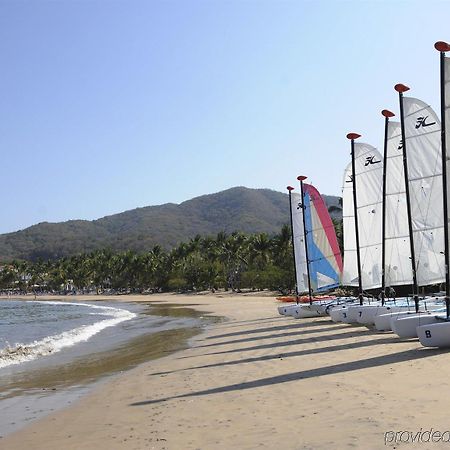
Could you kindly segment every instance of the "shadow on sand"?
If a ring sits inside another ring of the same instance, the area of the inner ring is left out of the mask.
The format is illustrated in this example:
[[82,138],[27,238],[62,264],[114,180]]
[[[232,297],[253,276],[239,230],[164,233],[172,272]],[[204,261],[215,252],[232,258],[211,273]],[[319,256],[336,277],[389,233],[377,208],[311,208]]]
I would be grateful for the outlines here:
[[386,355],[380,356],[328,366],[260,379],[248,382],[226,385],[220,387],[192,392],[175,396],[137,402],[131,403],[130,406],[141,406],[159,403],[174,399],[188,398],[236,391],[240,391],[278,384],[334,374],[354,371],[391,364],[395,364],[406,361],[410,361],[422,359],[442,353],[448,353],[450,350],[446,351],[435,349],[413,349]]
[[298,351],[253,357],[211,364],[197,366],[171,371],[150,373],[149,376],[167,375],[168,374],[185,371],[198,369],[219,367],[236,365],[245,363],[249,363],[273,360],[278,359],[283,359],[314,354],[321,354],[331,352],[367,347],[383,344],[392,344],[401,343],[402,341],[395,337],[390,337],[388,338],[372,339],[364,341],[319,348],[300,350]]
[[[279,342],[275,342],[248,347],[238,348],[234,348],[230,350],[226,350],[202,354],[197,356],[207,356],[243,352],[257,350],[262,350],[286,347],[286,346],[307,344],[351,338],[364,335],[364,336],[371,335],[377,336],[380,332],[374,332],[364,327],[364,331],[358,331],[358,327],[350,331],[346,331],[335,334],[329,334],[321,336],[316,336],[308,338],[303,338]],[[391,343],[398,342],[404,342],[397,338],[393,338]],[[189,359],[196,356],[186,356],[185,357],[181,357],[178,359]],[[220,343],[219,345],[224,345],[224,343]]]
[[336,326],[332,326],[321,328],[310,329],[304,330],[299,330],[288,332],[272,334],[259,336],[255,336],[238,339],[219,342],[196,346],[196,348],[205,348],[212,347],[220,345],[229,345],[241,343],[250,342],[268,339],[288,337],[299,336],[297,335],[315,334],[323,332],[334,331],[342,329],[348,329],[348,326],[342,326],[338,325]]
[[[299,321],[293,324],[289,321],[290,325],[282,325],[270,327],[253,329],[251,330],[245,330],[216,335],[205,338],[206,339],[212,339],[232,337],[243,335],[254,334],[258,333],[267,332],[283,331],[291,329],[299,329],[299,330],[307,328],[312,327],[322,326],[326,324],[332,324],[333,322],[329,320],[323,320],[311,322],[303,322]],[[346,324],[335,324],[336,327],[343,326],[349,326]],[[228,323],[223,325],[224,326],[229,327]],[[259,323],[256,320],[255,323]]]

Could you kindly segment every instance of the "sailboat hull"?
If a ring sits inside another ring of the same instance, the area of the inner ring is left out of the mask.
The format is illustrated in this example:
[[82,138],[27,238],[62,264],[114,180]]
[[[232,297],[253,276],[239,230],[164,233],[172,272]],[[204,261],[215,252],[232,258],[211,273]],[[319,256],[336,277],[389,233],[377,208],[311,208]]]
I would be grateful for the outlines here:
[[332,321],[337,323],[346,321],[348,316],[350,306],[351,307],[357,306],[359,307],[360,306],[358,300],[359,299],[353,298],[353,301],[350,301],[350,298],[347,298],[346,304],[342,305],[337,305],[331,309],[329,310],[328,315],[329,314]]
[[342,322],[347,323],[358,323],[358,319],[362,316],[363,311],[367,308],[371,308],[377,305],[369,305],[365,304],[363,305],[355,305],[348,307],[347,312],[343,314],[345,316],[342,321]]
[[370,306],[363,309],[361,315],[357,318],[357,322],[362,324],[369,325],[374,325],[377,317],[384,314],[391,313],[400,312],[410,310],[411,306],[407,305],[386,305],[382,306],[381,305],[377,306]]
[[298,305],[294,303],[294,304],[283,305],[278,307],[278,311],[280,315],[291,315],[291,310],[293,313],[293,309]]
[[399,337],[403,339],[414,338],[418,338],[417,331],[417,327],[424,325],[427,325],[438,322],[438,317],[445,317],[445,314],[442,313],[438,315],[428,312],[423,312],[425,313],[414,314],[409,317],[400,318],[396,320],[392,320],[392,329]]
[[336,323],[341,322],[342,322],[344,313],[347,311],[348,307],[344,306],[337,306],[330,310],[329,314],[332,321]]
[[425,347],[439,347],[441,348],[450,347],[450,322],[446,321],[442,321],[442,318],[440,322],[424,325],[418,326],[416,330],[420,343]]
[[322,315],[324,315],[319,313],[315,307],[315,305],[298,305],[298,307],[294,308],[292,316],[297,319],[306,318],[318,317]]
[[411,316],[412,314],[416,314],[415,311],[410,310],[406,311],[405,310],[401,311],[392,311],[385,313],[379,315],[375,317],[375,322],[374,320],[375,328],[379,331],[392,331],[392,321],[405,317]]
[[359,323],[364,324],[368,324],[373,323],[374,317],[376,316],[377,312],[380,308],[384,308],[380,305],[365,305],[364,307],[359,310],[356,318],[356,322]]
[[[405,310],[393,311],[386,313],[381,314],[375,317],[375,328],[379,331],[392,331],[392,322],[397,320],[401,318],[409,317],[416,314],[414,307],[410,306],[409,310]],[[432,313],[433,312],[437,313],[441,312],[442,303],[432,303],[427,305],[427,310]]]

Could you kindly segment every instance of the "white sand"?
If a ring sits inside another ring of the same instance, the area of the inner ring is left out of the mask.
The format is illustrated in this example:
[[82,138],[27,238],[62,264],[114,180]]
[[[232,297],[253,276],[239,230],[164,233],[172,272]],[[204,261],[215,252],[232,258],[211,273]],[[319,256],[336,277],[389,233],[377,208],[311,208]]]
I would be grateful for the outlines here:
[[[228,321],[211,326],[202,334],[193,339],[191,348],[144,364],[118,376],[69,408],[55,413],[0,441],[0,447],[7,449],[224,449],[332,449],[350,448],[385,449],[385,431],[450,430],[448,415],[450,404],[450,364],[448,351],[422,349],[417,340],[403,342],[391,334],[373,332],[364,327],[333,323],[325,318],[299,320],[278,316],[274,298],[253,296],[211,295],[188,296],[174,295],[156,295],[151,297],[123,298],[127,301],[139,299],[175,303],[196,303],[195,308],[228,318]],[[450,448],[450,443],[420,443],[419,448]],[[397,448],[418,447],[411,444],[401,444]]]

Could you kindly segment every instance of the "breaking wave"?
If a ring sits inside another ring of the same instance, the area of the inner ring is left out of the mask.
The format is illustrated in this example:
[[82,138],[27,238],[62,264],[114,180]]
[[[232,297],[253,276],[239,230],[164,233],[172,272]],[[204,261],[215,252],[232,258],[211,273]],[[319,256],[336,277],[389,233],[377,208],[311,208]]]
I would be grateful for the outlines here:
[[[112,307],[103,306],[80,303],[74,303],[64,302],[64,305],[70,305],[90,307],[97,310],[95,314],[108,317],[93,324],[85,325],[67,331],[25,344],[21,343],[10,345],[0,350],[0,368],[33,360],[39,357],[56,353],[65,348],[70,347],[78,343],[86,341],[104,329],[118,324],[122,322],[136,317],[136,314],[126,310]],[[56,305],[61,305],[61,302],[35,302]]]

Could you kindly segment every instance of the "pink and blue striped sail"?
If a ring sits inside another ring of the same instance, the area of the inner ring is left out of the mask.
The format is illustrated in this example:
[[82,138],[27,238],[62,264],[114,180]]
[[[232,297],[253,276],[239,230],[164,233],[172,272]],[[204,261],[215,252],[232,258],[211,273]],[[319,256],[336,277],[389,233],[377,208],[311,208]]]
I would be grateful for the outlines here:
[[333,224],[324,201],[316,188],[311,185],[304,183],[303,188],[304,197],[303,199],[305,223],[305,228],[308,251],[308,256],[311,284],[312,291],[324,291],[339,286],[343,265],[341,254]]

